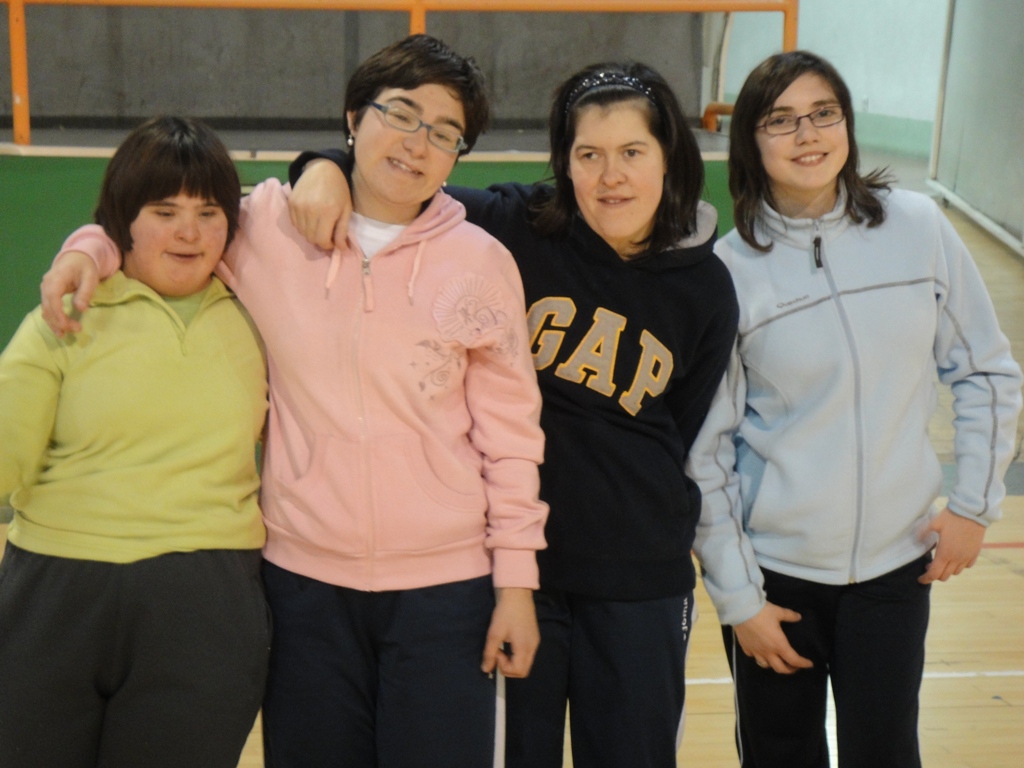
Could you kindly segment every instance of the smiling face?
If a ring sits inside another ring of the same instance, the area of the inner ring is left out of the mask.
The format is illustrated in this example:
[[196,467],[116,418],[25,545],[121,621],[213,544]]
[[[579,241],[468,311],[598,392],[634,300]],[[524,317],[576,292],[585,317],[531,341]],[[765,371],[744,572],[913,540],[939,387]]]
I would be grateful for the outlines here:
[[[434,195],[451,172],[458,156],[439,148],[428,141],[427,130],[423,127],[409,134],[385,124],[383,113],[373,107],[363,110],[361,121],[356,125],[356,112],[348,112],[350,132],[354,139],[355,162],[352,177],[352,187],[355,211],[370,218],[389,223],[406,224],[416,218],[424,202]],[[392,88],[382,90],[373,100],[380,104],[398,106],[414,114],[425,123],[440,128],[445,126],[461,136],[465,131],[465,120],[462,104],[447,88],[436,84],[426,84],[411,90]]]
[[199,292],[209,284],[213,270],[223,253],[227,243],[228,221],[223,210],[216,202],[181,193],[177,195],[145,204],[129,227],[134,247],[124,255],[123,273],[127,276],[144,283],[163,297],[182,297]]
[[[777,210],[784,215],[794,218],[817,218],[834,209],[837,197],[837,178],[847,160],[849,152],[847,125],[845,121],[823,128],[814,127],[808,118],[800,120],[796,133],[771,136],[761,129],[756,129],[756,140]],[[838,106],[838,100],[828,83],[819,75],[809,73],[800,76],[778,97],[769,113],[762,118],[787,114],[804,115],[827,106]]]
[[569,160],[569,172],[579,210],[587,224],[625,259],[643,250],[637,243],[642,243],[651,233],[662,196],[666,167],[663,149],[649,129],[645,101],[630,100],[605,106],[595,105],[586,107],[580,112]]

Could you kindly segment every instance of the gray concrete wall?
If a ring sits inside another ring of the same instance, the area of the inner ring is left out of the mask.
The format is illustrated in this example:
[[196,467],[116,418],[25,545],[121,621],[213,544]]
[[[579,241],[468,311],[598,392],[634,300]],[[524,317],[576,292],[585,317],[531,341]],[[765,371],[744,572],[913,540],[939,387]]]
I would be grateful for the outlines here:
[[[263,125],[340,120],[342,95],[347,75],[365,57],[408,32],[407,13],[357,12],[195,10],[153,8],[28,6],[27,13],[31,113],[35,124],[127,121],[161,112],[178,112],[216,120]],[[701,19],[700,14],[428,13],[428,31],[477,59],[489,79],[497,125],[545,124],[552,91],[566,75],[592,61],[633,58],[654,66],[674,85],[688,113],[696,116],[700,106]],[[0,60],[0,115],[11,115],[10,64],[6,46]],[[0,44],[7,43],[7,16],[0,18]]]

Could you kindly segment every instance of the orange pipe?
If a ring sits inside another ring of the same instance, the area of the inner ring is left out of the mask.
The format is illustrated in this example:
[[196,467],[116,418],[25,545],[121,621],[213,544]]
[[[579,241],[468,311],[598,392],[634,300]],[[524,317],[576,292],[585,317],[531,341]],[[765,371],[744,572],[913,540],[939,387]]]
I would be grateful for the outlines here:
[[717,132],[719,129],[719,117],[725,115],[732,115],[734,108],[732,104],[721,102],[710,102],[705,108],[702,119],[702,125],[705,130],[711,132]]
[[410,10],[410,34],[422,34],[426,32],[426,4],[421,0],[416,0]]
[[792,2],[788,2],[786,10],[783,12],[784,16],[783,21],[784,25],[783,36],[783,51],[796,51],[798,38],[798,30],[799,0],[792,0]]
[[27,49],[27,41],[25,21],[25,9],[23,0],[9,0],[9,29],[12,85],[12,111],[15,144],[30,144],[30,124]]
[[407,11],[410,15],[410,34],[426,32],[426,15],[428,11],[527,12],[738,12],[746,11],[781,12],[784,16],[783,49],[792,50],[796,48],[799,0],[0,0],[8,4],[12,86],[12,106],[15,144],[30,144],[30,128],[27,39],[25,24],[25,5],[54,5],[164,7],[240,9]]
[[798,0],[424,0],[427,10],[458,11],[508,11],[531,12],[561,11],[574,12],[725,12],[734,11],[789,12],[798,5]]
[[[424,0],[22,0],[28,5],[108,6],[159,7],[192,8],[208,8],[246,10],[355,10],[408,12],[413,5],[421,4]],[[6,2],[12,0],[0,0]]]

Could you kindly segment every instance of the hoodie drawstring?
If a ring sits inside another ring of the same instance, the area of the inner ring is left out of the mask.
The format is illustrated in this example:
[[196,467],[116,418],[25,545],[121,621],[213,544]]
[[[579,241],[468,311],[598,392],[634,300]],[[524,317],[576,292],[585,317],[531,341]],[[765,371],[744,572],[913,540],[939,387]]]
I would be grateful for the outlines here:
[[341,253],[339,248],[335,247],[331,253],[329,267],[325,283],[325,287],[328,291],[333,283],[336,277],[340,267]]
[[[411,306],[413,302],[415,283],[419,273],[427,240],[420,240],[417,247],[409,279],[407,283],[407,294]],[[363,255],[361,269],[365,300],[365,311],[373,311],[374,307],[373,289],[370,268],[370,259]],[[325,288],[329,291],[339,271],[341,263],[341,252],[339,248],[334,248],[331,253]]]
[[413,263],[411,274],[407,286],[407,292],[410,305],[413,305],[413,298],[415,282],[420,269],[422,256],[425,246],[427,240],[420,240]]

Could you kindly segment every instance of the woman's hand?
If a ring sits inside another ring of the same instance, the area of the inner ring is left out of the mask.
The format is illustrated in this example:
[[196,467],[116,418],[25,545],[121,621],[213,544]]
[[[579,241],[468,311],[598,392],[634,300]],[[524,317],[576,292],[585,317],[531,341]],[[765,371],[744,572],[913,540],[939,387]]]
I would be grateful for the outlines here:
[[938,534],[938,542],[935,547],[933,559],[926,571],[918,580],[921,584],[929,584],[937,580],[946,581],[951,577],[974,565],[980,552],[986,530],[984,526],[957,514],[946,507],[934,518],[924,530],[925,535],[932,533]]
[[532,590],[525,588],[503,588],[498,591],[497,602],[486,639],[481,668],[484,673],[492,673],[496,666],[507,678],[523,678],[528,675],[540,642],[540,634],[537,622]]
[[797,622],[802,619],[799,613],[768,602],[754,617],[733,627],[737,639],[746,655],[754,658],[760,667],[772,669],[779,674],[792,674],[799,670],[813,667],[813,662],[799,655],[791,645],[781,627],[782,622]]
[[49,271],[44,275],[40,288],[41,296],[42,316],[44,320],[58,338],[62,338],[67,332],[76,333],[81,332],[81,325],[78,320],[68,316],[64,309],[63,295],[74,292],[73,307],[79,313],[84,313],[88,307],[99,281],[98,269],[92,259],[86,254],[80,251],[68,251],[55,260]]
[[347,179],[339,168],[332,162],[323,158],[313,160],[305,166],[289,197],[289,213],[292,224],[308,241],[326,250],[331,250],[336,246],[344,245],[347,234],[349,219],[352,212],[352,201]]

